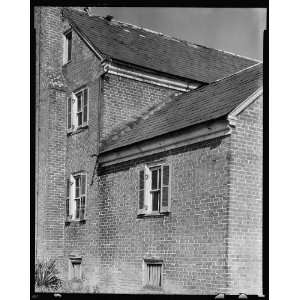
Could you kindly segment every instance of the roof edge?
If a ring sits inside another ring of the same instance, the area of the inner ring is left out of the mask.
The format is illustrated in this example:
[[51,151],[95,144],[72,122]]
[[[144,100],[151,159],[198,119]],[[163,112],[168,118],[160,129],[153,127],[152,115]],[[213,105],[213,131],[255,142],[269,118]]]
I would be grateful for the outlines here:
[[236,125],[237,117],[237,116],[251,104],[260,96],[263,94],[263,87],[260,87],[246,99],[236,107],[229,113],[227,118],[230,124],[230,125],[234,126]]
[[100,165],[104,167],[109,166],[146,156],[170,150],[216,138],[226,136],[231,134],[232,129],[229,125],[228,119],[223,118],[215,120],[212,122],[198,124],[196,127],[192,126],[194,128],[184,128],[179,134],[166,136],[164,135],[155,137],[149,140],[145,140],[125,147],[113,149],[106,152],[100,152]]

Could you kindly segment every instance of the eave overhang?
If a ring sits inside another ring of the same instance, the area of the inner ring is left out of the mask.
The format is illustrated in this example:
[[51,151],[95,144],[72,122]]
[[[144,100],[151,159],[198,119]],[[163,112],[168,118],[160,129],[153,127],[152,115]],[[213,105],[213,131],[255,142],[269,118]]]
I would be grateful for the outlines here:
[[99,158],[99,162],[102,167],[113,165],[155,154],[167,151],[201,142],[212,139],[225,136],[230,135],[232,129],[227,119],[224,118],[212,121],[175,132],[148,140],[143,141],[117,149],[112,149],[114,150],[100,152]]

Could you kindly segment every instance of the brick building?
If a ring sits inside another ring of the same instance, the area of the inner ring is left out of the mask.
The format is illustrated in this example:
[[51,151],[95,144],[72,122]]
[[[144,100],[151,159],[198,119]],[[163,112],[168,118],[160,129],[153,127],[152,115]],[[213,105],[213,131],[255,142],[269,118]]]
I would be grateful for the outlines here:
[[118,293],[239,294],[262,294],[262,288],[262,63],[177,39],[145,29],[106,18],[91,15],[82,8],[35,7],[36,52],[36,258],[55,257],[64,281],[78,279],[91,291],[96,285],[99,292]]

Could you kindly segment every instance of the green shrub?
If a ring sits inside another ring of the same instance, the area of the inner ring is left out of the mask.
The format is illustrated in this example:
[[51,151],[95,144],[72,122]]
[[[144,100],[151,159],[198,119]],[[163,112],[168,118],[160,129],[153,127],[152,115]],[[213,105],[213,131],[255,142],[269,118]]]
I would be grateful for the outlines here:
[[53,259],[47,259],[49,260],[42,261],[38,261],[35,266],[35,284],[36,290],[45,291],[47,291],[56,290],[60,288],[62,284],[62,281],[58,276],[59,273],[55,265],[56,261]]

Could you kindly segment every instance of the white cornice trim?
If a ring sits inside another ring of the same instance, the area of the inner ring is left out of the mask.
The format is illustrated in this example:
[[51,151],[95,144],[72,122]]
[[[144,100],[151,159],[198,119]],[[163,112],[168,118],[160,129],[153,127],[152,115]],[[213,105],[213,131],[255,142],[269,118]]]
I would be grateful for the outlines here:
[[165,87],[179,91],[187,92],[196,88],[199,87],[199,84],[190,84],[184,81],[180,80],[173,80],[165,77],[152,75],[147,74],[143,72],[132,71],[124,68],[117,67],[113,65],[110,63],[104,63],[104,69],[107,70],[109,74],[112,74],[132,79],[137,81],[144,82],[156,85]]
[[232,111],[230,113],[227,118],[230,124],[230,125],[234,126],[236,125],[237,117],[238,115],[252,103],[260,96],[263,94],[263,88],[261,87],[259,88],[245,100]]
[[146,141],[138,145],[134,145],[126,147],[123,149],[118,149],[110,151],[106,153],[100,153],[100,158],[99,158],[101,166],[105,167],[111,165],[146,156],[174,149],[215,138],[231,134],[231,129],[226,120],[220,120],[208,125],[202,125],[199,127],[191,129],[189,132],[182,132],[176,136],[170,137],[159,137],[154,141]]

